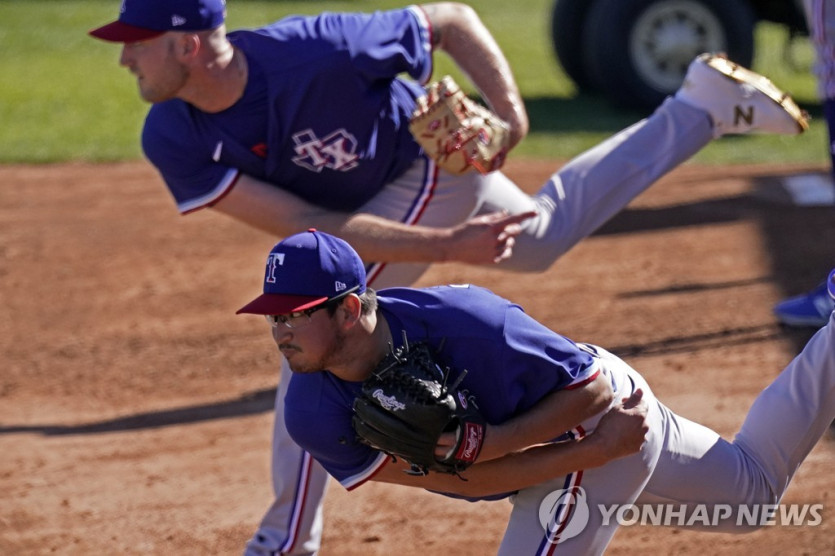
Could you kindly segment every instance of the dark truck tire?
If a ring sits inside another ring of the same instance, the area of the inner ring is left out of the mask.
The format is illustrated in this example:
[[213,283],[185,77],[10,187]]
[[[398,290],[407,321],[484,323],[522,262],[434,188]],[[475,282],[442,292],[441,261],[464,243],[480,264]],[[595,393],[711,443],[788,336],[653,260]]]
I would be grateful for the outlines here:
[[551,17],[551,35],[552,43],[557,60],[567,75],[574,83],[580,92],[594,92],[595,89],[586,67],[582,50],[583,30],[587,16],[594,1],[590,0],[555,0],[553,6]]
[[736,62],[749,68],[753,59],[755,15],[746,0],[596,0],[591,3],[583,23],[581,49],[584,69],[591,89],[602,92],[615,106],[647,110],[655,107],[681,86],[688,64],[701,52],[723,52]]

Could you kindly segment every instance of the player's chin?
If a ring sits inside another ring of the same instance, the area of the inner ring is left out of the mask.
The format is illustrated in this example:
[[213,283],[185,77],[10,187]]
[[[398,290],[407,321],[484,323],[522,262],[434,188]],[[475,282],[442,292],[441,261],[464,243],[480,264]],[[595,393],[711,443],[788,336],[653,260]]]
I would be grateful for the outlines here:
[[314,372],[318,369],[304,361],[304,359],[297,350],[290,348],[280,350],[283,356],[286,360],[291,371],[295,373],[301,374]]
[[145,101],[149,103],[155,104],[167,101],[173,99],[176,95],[171,92],[160,87],[154,87],[142,77],[137,77],[137,84],[140,97]]

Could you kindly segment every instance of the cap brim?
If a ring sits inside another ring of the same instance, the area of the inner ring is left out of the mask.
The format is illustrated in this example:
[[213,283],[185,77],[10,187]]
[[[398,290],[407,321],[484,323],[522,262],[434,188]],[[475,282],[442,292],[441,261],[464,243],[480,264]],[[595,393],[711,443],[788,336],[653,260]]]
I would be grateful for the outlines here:
[[161,31],[138,27],[126,24],[119,21],[116,21],[90,31],[89,35],[99,39],[111,42],[129,43],[143,41],[162,35],[166,31]]
[[320,304],[328,300],[328,296],[308,296],[273,294],[263,294],[258,297],[237,311],[236,314],[244,313],[266,315],[278,315],[285,314],[310,308]]

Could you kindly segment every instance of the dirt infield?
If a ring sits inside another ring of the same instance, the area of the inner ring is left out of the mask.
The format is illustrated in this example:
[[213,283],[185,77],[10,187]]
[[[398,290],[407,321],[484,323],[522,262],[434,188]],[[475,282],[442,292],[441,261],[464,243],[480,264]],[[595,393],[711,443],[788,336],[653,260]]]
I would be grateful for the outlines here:
[[[278,355],[261,318],[234,316],[234,311],[259,291],[262,261],[274,239],[207,211],[180,218],[155,173],[144,163],[0,168],[0,288],[4,310],[0,325],[0,554],[238,554],[270,501],[269,444]],[[476,282],[519,302],[535,317],[573,338],[606,346],[641,370],[662,400],[678,412],[732,437],[751,401],[800,348],[811,333],[779,329],[769,312],[774,301],[812,285],[835,261],[833,208],[796,208],[771,199],[774,177],[811,168],[761,167],[703,168],[687,166],[672,173],[543,275],[518,275],[451,264],[435,266],[419,283]],[[323,555],[382,554],[489,554],[496,550],[510,506],[507,502],[469,504],[407,489],[370,484],[350,494],[334,483],[327,498]],[[699,534],[670,528],[625,527],[616,535],[608,554],[812,554],[835,553],[834,439],[822,440],[798,473],[784,501],[824,504],[820,526],[769,527],[750,535]],[[555,166],[553,162],[511,162],[508,174],[534,189]]]

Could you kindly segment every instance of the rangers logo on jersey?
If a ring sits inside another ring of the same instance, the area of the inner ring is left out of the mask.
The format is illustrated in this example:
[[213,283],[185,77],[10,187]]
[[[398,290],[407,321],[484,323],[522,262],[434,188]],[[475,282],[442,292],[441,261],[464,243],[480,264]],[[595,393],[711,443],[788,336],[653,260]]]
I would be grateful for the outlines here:
[[297,155],[291,160],[296,164],[309,170],[319,173],[325,168],[340,171],[349,171],[357,166],[359,157],[356,153],[357,142],[355,137],[344,129],[336,130],[320,140],[310,128],[292,135],[295,145],[294,149]]

